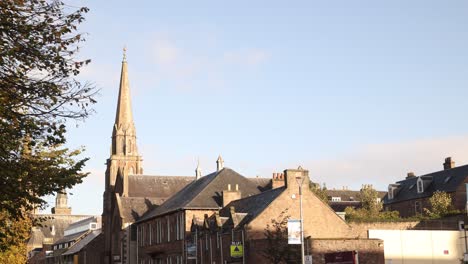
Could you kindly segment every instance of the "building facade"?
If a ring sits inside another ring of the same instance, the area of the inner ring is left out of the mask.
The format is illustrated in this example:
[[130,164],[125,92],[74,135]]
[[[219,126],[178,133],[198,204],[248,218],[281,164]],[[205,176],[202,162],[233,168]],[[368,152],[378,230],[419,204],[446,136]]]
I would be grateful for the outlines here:
[[431,209],[429,200],[436,191],[445,192],[451,196],[453,208],[462,212],[466,210],[467,197],[466,196],[466,185],[468,182],[468,165],[456,167],[454,162],[451,157],[447,157],[443,165],[443,170],[419,176],[414,175],[411,171],[405,179],[389,185],[387,194],[383,200],[385,210],[398,211],[401,217],[408,217],[425,214],[424,208]]

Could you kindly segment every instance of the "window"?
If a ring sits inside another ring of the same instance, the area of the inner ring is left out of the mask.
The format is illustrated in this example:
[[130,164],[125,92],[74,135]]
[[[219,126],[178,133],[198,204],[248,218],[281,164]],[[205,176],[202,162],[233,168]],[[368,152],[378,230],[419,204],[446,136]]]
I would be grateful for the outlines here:
[[334,202],[340,202],[341,201],[341,197],[332,197],[331,201]]
[[414,206],[416,216],[417,214],[421,214],[422,212],[421,202],[419,201],[415,201]]
[[394,194],[393,192],[394,190],[392,186],[389,186],[388,189],[388,199],[392,199],[394,198]]
[[166,217],[167,229],[167,242],[170,242],[170,221],[169,217]]
[[417,183],[417,192],[419,193],[423,193],[424,191],[423,182],[421,178],[418,178]]

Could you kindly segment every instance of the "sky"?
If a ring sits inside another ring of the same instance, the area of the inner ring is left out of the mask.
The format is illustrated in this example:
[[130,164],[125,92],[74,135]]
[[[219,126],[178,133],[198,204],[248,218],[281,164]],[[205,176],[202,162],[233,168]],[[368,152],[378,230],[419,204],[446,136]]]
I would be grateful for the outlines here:
[[[144,173],[150,175],[172,175],[193,176],[198,158],[204,175],[216,170],[216,158],[221,154],[227,166],[246,176],[271,177],[272,173],[300,166],[308,169],[312,181],[326,184],[328,189],[345,187],[357,190],[364,184],[371,184],[379,190],[386,190],[387,185],[402,179],[411,171],[418,175],[440,170],[445,157],[452,156],[457,165],[468,164],[468,124],[467,120],[468,76],[468,1],[242,1],[99,1],[71,0],[66,2],[71,6],[86,6],[91,8],[79,30],[86,34],[87,41],[82,44],[80,57],[93,60],[79,75],[80,80],[93,82],[100,90],[94,114],[84,122],[72,122],[69,127],[68,147],[86,146],[84,157],[90,157],[85,170],[91,173],[83,183],[70,190],[69,202],[75,214],[101,214],[104,183],[105,161],[110,155],[111,134],[115,117],[123,46],[127,46],[127,56],[133,111],[139,151],[143,158]],[[54,198],[49,196],[47,200],[53,206]]]

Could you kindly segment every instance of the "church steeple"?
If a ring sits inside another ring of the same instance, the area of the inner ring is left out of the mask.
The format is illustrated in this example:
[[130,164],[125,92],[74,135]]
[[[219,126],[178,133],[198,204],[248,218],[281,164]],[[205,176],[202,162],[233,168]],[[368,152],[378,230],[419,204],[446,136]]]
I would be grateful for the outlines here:
[[111,156],[107,163],[108,167],[106,175],[106,188],[113,187],[115,184],[116,176],[119,168],[126,174],[142,174],[141,162],[142,160],[141,156],[139,156],[136,141],[136,131],[133,118],[131,103],[131,98],[128,74],[128,67],[126,57],[126,47],[124,49],[121,72],[119,91],[115,121],[113,128],[112,137]]
[[122,63],[121,75],[118,101],[116,113],[115,124],[119,126],[126,126],[133,125],[133,119],[131,107],[131,101],[129,83],[128,78],[128,74],[126,56],[126,48],[124,48],[123,58]]

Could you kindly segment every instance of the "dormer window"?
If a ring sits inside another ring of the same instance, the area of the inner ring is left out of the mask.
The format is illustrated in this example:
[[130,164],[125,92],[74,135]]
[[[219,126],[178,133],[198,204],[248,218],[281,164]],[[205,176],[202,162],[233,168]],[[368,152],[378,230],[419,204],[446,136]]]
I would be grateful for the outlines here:
[[423,193],[424,191],[424,187],[422,179],[419,177],[417,181],[417,193]]
[[393,199],[394,197],[394,192],[393,194],[394,188],[391,186],[389,186],[388,189],[388,199]]
[[341,201],[341,197],[332,197],[331,200],[333,202],[340,202]]

